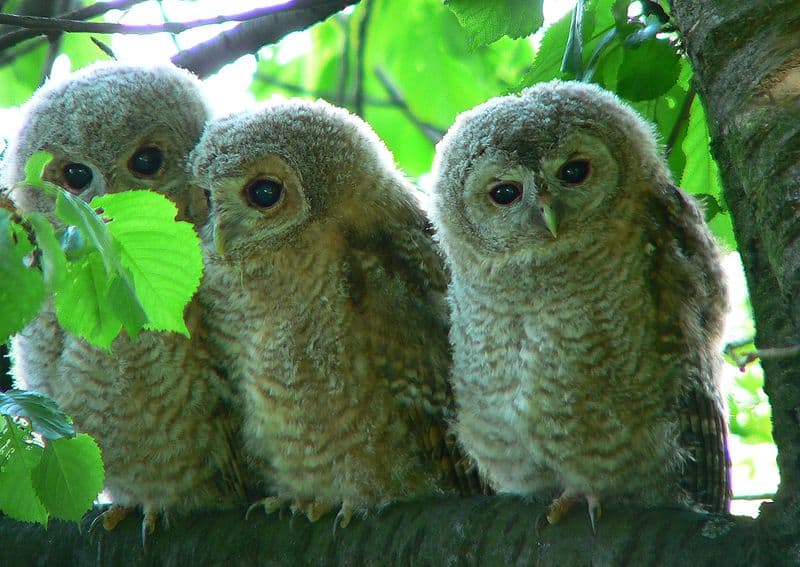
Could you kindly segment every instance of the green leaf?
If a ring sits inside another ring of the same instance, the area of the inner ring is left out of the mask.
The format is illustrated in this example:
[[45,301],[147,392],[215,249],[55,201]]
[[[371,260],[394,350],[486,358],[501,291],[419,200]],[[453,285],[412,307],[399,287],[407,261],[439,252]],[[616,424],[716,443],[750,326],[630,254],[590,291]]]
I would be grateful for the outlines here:
[[654,38],[640,44],[637,48],[625,48],[623,60],[617,71],[617,91],[619,95],[632,101],[638,101],[656,98],[666,93],[677,82],[680,72],[679,57],[674,47],[667,41]]
[[122,324],[107,300],[110,286],[110,282],[100,255],[97,251],[93,251],[78,262],[69,263],[62,286],[54,296],[56,312],[60,324],[71,333],[107,350],[120,331]]
[[[92,207],[104,209],[103,215],[110,220],[106,225],[116,244],[121,265],[131,274],[138,299],[149,321],[145,327],[152,330],[175,331],[188,336],[189,332],[183,319],[183,310],[199,287],[203,269],[202,253],[199,237],[190,223],[175,220],[178,208],[163,195],[150,191],[139,190],[98,197],[92,200]],[[111,295],[124,293],[124,281],[112,280]]]
[[56,237],[53,225],[41,213],[33,212],[25,215],[26,220],[30,223],[34,231],[37,246],[43,255],[41,261],[45,287],[48,292],[53,293],[59,286],[66,274],[66,257],[65,253]]
[[18,185],[30,186],[38,188],[52,196],[56,197],[61,190],[58,186],[43,180],[43,175],[46,165],[52,160],[53,156],[49,152],[43,151],[38,151],[29,158],[24,167],[25,177]]
[[[687,191],[696,195],[709,195],[713,198],[718,209],[714,215],[708,215],[710,211],[706,209],[709,227],[724,247],[735,251],[737,246],[733,232],[730,216],[722,194],[721,182],[718,168],[710,152],[710,140],[703,105],[696,97],[690,109],[688,132],[681,146],[686,156],[686,165],[680,180],[680,186]],[[707,198],[703,197],[707,201],[703,204],[709,205]]]
[[24,232],[16,230],[14,226],[20,226],[12,222],[10,212],[0,208],[0,342],[4,342],[11,335],[21,330],[38,312],[45,297],[43,277],[39,270],[25,265],[25,258],[31,247]]
[[561,66],[561,72],[571,74],[580,80],[583,76],[583,46],[582,23],[585,6],[584,5],[584,0],[578,0],[572,12],[569,35]]
[[49,442],[45,447],[39,463],[32,471],[32,483],[37,495],[51,514],[61,519],[78,521],[89,508],[103,487],[104,473],[100,450],[94,440],[86,434],[80,434],[73,438],[65,438]]
[[65,437],[73,437],[75,432],[69,418],[60,408],[56,402],[44,395],[34,391],[10,390],[4,393],[0,393],[0,414],[16,417],[24,417],[30,421],[32,430],[38,433],[44,438],[53,440]]
[[542,0],[446,0],[446,5],[454,12],[460,23],[470,35],[470,42],[473,47],[490,44],[499,39],[504,35],[514,38],[527,37],[541,27],[544,22]]
[[24,431],[9,418],[0,419],[0,447],[9,447],[3,454],[4,459],[0,463],[0,509],[3,513],[16,520],[28,522],[35,522],[46,525],[48,520],[48,515],[47,511],[35,492],[32,482],[32,471],[41,458],[42,448],[36,445],[28,444],[23,441]]
[[523,85],[528,86],[562,77],[561,68],[562,56],[570,34],[572,17],[569,12],[557,22],[551,25],[545,32],[531,68],[525,75],[522,80]]

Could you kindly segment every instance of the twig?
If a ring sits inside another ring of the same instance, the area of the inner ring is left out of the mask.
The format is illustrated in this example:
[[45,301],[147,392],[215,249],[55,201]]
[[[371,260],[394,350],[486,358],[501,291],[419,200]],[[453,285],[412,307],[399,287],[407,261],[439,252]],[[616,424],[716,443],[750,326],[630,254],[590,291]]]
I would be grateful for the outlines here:
[[59,33],[48,36],[48,49],[47,54],[40,76],[39,86],[43,85],[44,83],[50,75],[52,68],[60,50],[62,34]]
[[387,92],[391,100],[403,113],[423,134],[432,144],[436,144],[444,134],[444,131],[420,120],[415,116],[400,92],[387,75],[381,68],[375,67],[375,74]]
[[210,40],[178,53],[172,57],[172,62],[193,72],[202,79],[216,72],[226,64],[243,55],[254,53],[263,46],[277,41],[291,32],[305,29],[310,26],[325,19],[349,5],[356,4],[359,0],[299,0],[292,5],[282,6],[280,10],[263,17],[245,22],[226,32],[221,33]]
[[365,0],[364,7],[364,13],[359,23],[356,53],[355,83],[354,86],[354,113],[364,118],[364,70],[365,50],[370,19],[372,11],[373,2],[370,0]]
[[[163,0],[157,0],[161,16],[164,23],[166,23],[170,21],[167,15],[163,4]],[[181,51],[181,47],[177,39],[176,34],[172,33],[170,36],[173,44],[177,51]]]
[[7,50],[7,52],[0,54],[0,68],[13,63],[23,56],[38,48],[48,41],[46,38],[40,38],[26,43],[22,45],[16,46],[16,48]]
[[[90,19],[102,15],[111,10],[117,9],[123,10],[146,0],[114,0],[116,1],[98,2],[89,6],[68,13],[64,15],[64,19],[75,20],[81,20]],[[0,35],[0,51],[6,50],[26,40],[42,35],[42,30],[22,29]]]
[[340,53],[339,76],[335,103],[340,106],[344,106],[347,96],[347,87],[350,70],[349,71],[350,63],[351,35],[349,22],[349,18],[341,14],[338,19],[339,24],[342,26],[344,35],[344,44]]
[[775,493],[763,493],[765,494],[742,495],[737,495],[732,498],[734,500],[755,501],[756,500],[771,500],[775,498]]
[[[254,74],[254,79],[276,87],[297,95],[324,99],[329,101],[339,101],[333,93],[327,93],[313,90],[301,85],[286,82],[259,71]],[[371,98],[367,97],[364,102],[369,106],[380,107],[397,108],[396,104],[390,101]],[[337,102],[340,106],[342,104]]]
[[0,24],[8,25],[42,31],[57,31],[77,33],[96,33],[109,34],[114,33],[142,35],[160,33],[178,34],[191,29],[230,22],[245,22],[278,13],[307,8],[309,3],[298,0],[295,4],[263,7],[237,14],[204,18],[186,22],[165,22],[161,24],[145,25],[136,25],[105,22],[89,22],[66,18],[51,18],[31,16],[22,16],[10,14],[0,14]]
[[670,155],[673,147],[676,142],[683,124],[689,119],[690,111],[692,105],[696,94],[694,88],[690,86],[688,90],[679,114],[666,142],[665,147],[667,156]]
[[766,360],[776,360],[794,357],[800,355],[800,344],[784,347],[761,348],[744,354],[740,356],[734,351],[742,344],[732,343],[725,346],[724,352],[733,359],[741,372],[745,372],[745,367],[752,362],[759,359]]

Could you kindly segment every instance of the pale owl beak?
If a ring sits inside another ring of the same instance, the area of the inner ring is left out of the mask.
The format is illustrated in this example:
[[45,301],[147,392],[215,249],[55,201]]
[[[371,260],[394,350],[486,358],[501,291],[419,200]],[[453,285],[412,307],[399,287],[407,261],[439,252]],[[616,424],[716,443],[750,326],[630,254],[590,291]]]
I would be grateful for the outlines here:
[[559,220],[555,209],[550,201],[550,197],[542,195],[537,200],[541,217],[548,231],[552,234],[553,238],[557,238],[558,226]]

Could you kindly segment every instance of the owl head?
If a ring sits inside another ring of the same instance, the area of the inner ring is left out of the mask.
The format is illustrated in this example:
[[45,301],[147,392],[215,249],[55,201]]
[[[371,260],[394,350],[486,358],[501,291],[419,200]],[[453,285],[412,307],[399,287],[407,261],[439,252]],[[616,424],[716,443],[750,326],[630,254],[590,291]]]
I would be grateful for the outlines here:
[[433,214],[442,245],[451,259],[464,254],[490,264],[499,259],[525,263],[572,251],[588,239],[601,237],[598,231],[614,230],[616,219],[631,218],[620,210],[640,198],[653,186],[671,179],[650,126],[633,110],[612,94],[592,84],[554,81],[533,86],[516,95],[495,98],[460,115],[437,148],[434,170]]
[[[104,61],[82,69],[59,81],[50,81],[37,91],[24,107],[23,126],[9,148],[3,170],[3,184],[11,188],[24,177],[24,166],[30,156],[41,149],[54,155],[44,173],[45,179],[88,201],[94,196],[126,190],[145,188],[164,194],[176,203],[183,217],[196,222],[205,217],[207,207],[202,192],[186,185],[186,158],[201,134],[208,115],[208,107],[201,93],[199,81],[189,73],[169,65],[146,67]],[[12,197],[22,210],[46,212],[53,210],[54,200],[33,187],[13,188]]]
[[211,121],[192,156],[192,171],[198,184],[211,192],[213,236],[217,249],[228,261],[260,256],[291,246],[302,246],[304,230],[313,223],[325,223],[356,232],[367,225],[392,215],[399,199],[411,199],[408,191],[394,191],[397,186],[405,188],[407,184],[394,167],[392,155],[365,122],[345,110],[321,101],[313,102],[294,99],[270,104],[252,111]]

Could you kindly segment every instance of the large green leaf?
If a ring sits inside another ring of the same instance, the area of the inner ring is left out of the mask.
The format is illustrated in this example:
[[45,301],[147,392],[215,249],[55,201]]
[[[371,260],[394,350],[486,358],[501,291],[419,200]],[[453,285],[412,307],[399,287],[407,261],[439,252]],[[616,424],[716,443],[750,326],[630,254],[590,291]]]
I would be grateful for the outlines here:
[[[149,321],[146,325],[147,329],[179,332],[188,336],[189,332],[183,319],[183,311],[198,288],[203,270],[202,254],[199,237],[190,223],[176,220],[177,207],[163,195],[150,191],[139,190],[98,197],[92,200],[92,207],[103,209],[103,216],[108,219],[106,225],[115,242],[121,264],[132,276],[137,297]],[[111,291],[118,287],[112,282]]]
[[32,482],[32,471],[41,458],[42,448],[36,445],[23,442],[24,433],[22,429],[9,418],[0,417],[0,448],[4,449],[0,454],[0,511],[8,516],[21,521],[47,524],[48,516],[47,511],[35,492]]
[[11,213],[4,209],[0,209],[0,342],[4,341],[11,335],[21,330],[37,313],[45,297],[43,278],[41,271],[26,265],[25,260],[32,248],[24,231],[19,230],[19,226],[12,222]]
[[634,47],[625,47],[623,60],[618,69],[617,91],[620,95],[632,101],[639,101],[656,98],[666,93],[677,82],[680,72],[679,57],[674,46],[667,41],[654,37]]
[[445,0],[446,5],[455,13],[460,23],[470,33],[470,42],[472,47],[489,44],[506,35],[512,38],[519,38],[528,36],[540,28],[544,20],[543,13],[542,0]]
[[24,417],[30,421],[32,430],[38,433],[44,438],[53,440],[65,437],[71,437],[75,436],[75,431],[68,417],[53,400],[37,392],[29,391],[10,390],[0,394],[0,414],[15,417]]
[[78,521],[91,506],[94,500],[102,489],[104,481],[104,473],[100,450],[94,440],[86,434],[80,434],[73,438],[64,438],[47,443],[43,452],[39,463],[32,471],[32,483],[35,491],[41,501],[52,515],[61,519]]

